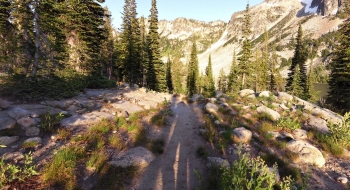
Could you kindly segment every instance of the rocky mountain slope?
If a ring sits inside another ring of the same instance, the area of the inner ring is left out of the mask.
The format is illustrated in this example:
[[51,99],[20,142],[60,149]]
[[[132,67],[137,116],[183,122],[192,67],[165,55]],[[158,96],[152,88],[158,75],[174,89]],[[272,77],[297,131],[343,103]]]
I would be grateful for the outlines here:
[[[334,0],[325,1],[315,0],[265,0],[264,2],[251,8],[250,10],[252,26],[252,34],[251,38],[255,49],[259,48],[260,44],[262,41],[261,37],[265,29],[269,31],[269,42],[274,43],[277,47],[279,44],[283,48],[278,53],[280,57],[289,58],[293,55],[293,50],[284,47],[288,44],[293,36],[295,36],[299,22],[301,23],[304,31],[304,35],[311,39],[317,39],[329,32],[337,30],[342,21],[340,18],[336,17],[338,10],[341,10],[342,1]],[[242,35],[241,31],[242,27],[242,22],[244,15],[244,11],[233,13],[233,15],[227,25],[226,29],[220,39],[208,49],[199,55],[200,70],[204,70],[207,64],[209,54],[211,53],[214,70],[214,74],[217,78],[220,68],[229,68],[232,60],[233,51],[239,52],[241,47],[241,41]]]

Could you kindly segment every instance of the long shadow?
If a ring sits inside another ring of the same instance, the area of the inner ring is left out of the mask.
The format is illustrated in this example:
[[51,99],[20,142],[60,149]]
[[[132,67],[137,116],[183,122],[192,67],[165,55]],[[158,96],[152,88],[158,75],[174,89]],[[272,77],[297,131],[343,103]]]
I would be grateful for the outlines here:
[[201,124],[200,119],[198,105],[195,104],[189,105],[183,102],[177,97],[173,97],[171,109],[175,115],[169,119],[170,126],[166,126],[162,128],[159,137],[165,139],[165,150],[163,154],[158,156],[148,167],[144,172],[142,177],[138,183],[138,187],[136,189],[146,190],[161,189],[173,190],[180,189],[193,189],[200,186],[200,183],[195,173],[197,171],[202,178],[206,176],[205,173],[206,169],[205,164],[205,159],[197,158],[196,151],[199,146],[204,146],[205,144],[204,139],[199,135],[198,130]]

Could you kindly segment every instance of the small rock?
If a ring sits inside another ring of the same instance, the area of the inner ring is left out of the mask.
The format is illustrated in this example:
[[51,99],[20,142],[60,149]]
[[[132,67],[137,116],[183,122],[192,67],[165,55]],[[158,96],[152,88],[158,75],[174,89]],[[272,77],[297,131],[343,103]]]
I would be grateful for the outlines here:
[[245,90],[241,90],[239,93],[240,96],[243,97],[250,95],[255,94],[255,91],[250,89],[243,89]]
[[11,117],[16,120],[18,120],[25,117],[27,117],[31,114],[28,111],[17,107],[18,108],[15,108],[7,112],[7,114]]
[[141,147],[134,147],[136,148],[132,148],[127,151],[120,153],[117,154],[112,157],[112,161],[108,162],[110,164],[114,166],[126,168],[125,167],[133,166],[146,167],[155,159],[155,158],[154,154],[150,151],[145,148]]
[[35,119],[28,117],[26,118],[22,118],[18,120],[17,119],[17,123],[23,128],[21,129],[24,129],[37,125],[37,123]]
[[225,103],[226,102],[226,98],[219,98],[219,101]]
[[11,104],[7,101],[2,99],[0,99],[0,109],[5,109],[9,107],[10,105]]
[[299,140],[303,140],[307,139],[307,131],[306,131],[302,129],[297,129],[293,131],[292,134],[294,138],[294,139]]
[[207,166],[208,167],[214,166],[222,168],[229,168],[230,166],[229,162],[225,159],[220,158],[216,157],[208,157],[208,161]]
[[62,111],[61,114],[66,115],[70,114],[67,112],[69,111]]
[[211,103],[207,103],[205,107],[205,109],[208,113],[215,114],[217,113],[218,109],[219,109],[217,105]]
[[270,92],[268,91],[263,91],[259,93],[259,97],[270,97]]
[[245,127],[241,127],[239,128],[235,128],[232,133],[234,142],[239,143],[246,143],[250,142],[250,141],[252,137],[252,133],[251,131],[244,128]]
[[26,129],[25,134],[25,135],[30,137],[39,135],[40,131],[41,130],[37,127],[30,127]]
[[18,161],[23,159],[24,157],[23,153],[19,152],[8,152],[4,154],[3,157],[5,161],[11,161],[18,162]]
[[280,100],[293,101],[293,96],[288,94],[289,93],[283,92],[279,92],[278,95],[278,97]]
[[15,120],[10,117],[4,116],[6,117],[1,117],[0,120],[0,131],[3,130],[11,128],[15,126],[16,124],[16,120]]
[[17,141],[18,141],[19,137],[17,136],[1,136],[0,139],[0,144],[7,146]]
[[224,96],[224,94],[220,91],[215,91],[215,98],[221,98],[219,97]]
[[208,101],[213,104],[217,101],[216,98],[208,98]]
[[204,134],[206,133],[206,130],[204,129],[199,129],[199,133],[203,135]]
[[338,182],[344,184],[348,183],[348,179],[345,177],[338,177],[337,180]]
[[31,117],[34,118],[39,118],[40,117],[38,113],[31,113]]
[[213,122],[218,125],[220,124],[220,121],[216,120]]
[[30,138],[24,141],[24,143],[34,143],[41,144],[42,143],[42,139],[39,137],[33,137],[35,138]]
[[290,108],[286,107],[283,103],[278,106],[280,107],[284,110],[288,110]]
[[257,110],[258,113],[265,113],[269,115],[270,115],[272,120],[275,121],[279,119],[280,119],[281,116],[278,112],[271,109],[263,105],[257,108]]

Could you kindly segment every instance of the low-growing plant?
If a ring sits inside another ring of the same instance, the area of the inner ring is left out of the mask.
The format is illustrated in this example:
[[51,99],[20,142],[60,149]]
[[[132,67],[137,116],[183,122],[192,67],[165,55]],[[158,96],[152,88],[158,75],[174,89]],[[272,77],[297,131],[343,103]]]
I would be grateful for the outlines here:
[[22,145],[23,148],[34,148],[38,146],[39,144],[39,143],[34,141],[30,141],[28,142],[24,142]]
[[137,170],[137,167],[131,166],[126,168],[118,167],[113,166],[109,164],[106,164],[102,166],[98,180],[96,184],[92,189],[93,190],[105,190],[124,189],[125,184],[128,180],[132,179],[135,174]]
[[115,122],[118,128],[120,128],[124,126],[127,122],[125,118],[123,117],[117,117],[116,119],[115,117]]
[[100,134],[105,134],[112,130],[113,128],[113,123],[106,119],[103,119],[102,121],[96,124],[89,128],[89,133]]
[[5,163],[3,156],[0,160],[0,189],[5,185],[15,180],[23,181],[26,179],[39,174],[35,169],[34,167],[32,153],[30,152],[27,154],[25,154],[24,159],[24,165],[22,166],[9,163]]
[[[274,171],[272,173],[262,158],[259,157],[255,158],[250,158],[250,155],[247,153],[242,154],[240,147],[238,153],[239,158],[232,164],[230,168],[224,168],[221,177],[221,189],[235,190],[256,189],[265,189],[272,190],[276,182],[275,177],[275,173],[277,169],[276,163],[273,167]],[[287,181],[284,186],[288,185]]]
[[93,151],[89,157],[88,162],[87,160],[86,167],[89,169],[91,169],[95,171],[96,172],[100,171],[101,168],[105,163],[108,159],[108,157],[106,153],[105,152],[98,149],[98,150]]
[[61,112],[55,115],[51,115],[50,110],[49,108],[46,113],[43,117],[41,124],[42,127],[44,131],[51,132],[54,130],[55,125],[57,125],[64,117],[64,116]]
[[288,117],[284,117],[280,119],[277,122],[277,127],[281,128],[288,131],[294,131],[295,129],[299,129],[301,128],[301,124],[298,120],[298,118],[296,118],[292,119]]
[[259,126],[258,130],[260,133],[261,134],[266,134],[268,132],[275,131],[277,129],[273,124],[272,122],[268,121],[262,121],[261,125]]
[[345,147],[348,147],[350,144],[350,112],[346,112],[344,116],[341,123],[339,125],[331,123],[330,123],[329,127],[330,131],[330,137],[335,144]]
[[165,116],[161,111],[160,113],[158,113],[151,117],[151,120],[150,120],[152,124],[154,124],[159,127],[166,125],[167,121],[166,117]]
[[83,155],[84,150],[80,147],[66,147],[57,152],[54,156],[51,162],[49,162],[47,166],[44,168],[43,175],[43,179],[46,184],[46,185],[50,186],[57,185],[63,187],[67,189],[74,189],[77,187],[76,170],[75,168],[77,164],[77,160],[82,157],[83,157],[84,153]]
[[111,145],[119,150],[122,150],[126,146],[122,139],[118,135],[114,134],[109,137],[109,141],[110,145]]
[[65,128],[61,128],[57,130],[57,138],[60,139],[66,139],[70,137],[71,135],[71,131],[68,129]]

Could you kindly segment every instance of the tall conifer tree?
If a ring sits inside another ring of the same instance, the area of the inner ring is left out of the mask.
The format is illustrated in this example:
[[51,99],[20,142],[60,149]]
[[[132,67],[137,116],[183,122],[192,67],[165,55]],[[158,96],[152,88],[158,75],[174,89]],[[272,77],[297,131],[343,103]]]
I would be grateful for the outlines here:
[[228,76],[228,92],[235,93],[233,92],[238,92],[239,89],[241,85],[240,86],[238,72],[238,67],[236,61],[236,51],[234,51],[233,55],[232,64],[231,62],[230,72]]
[[196,42],[194,39],[193,42],[190,58],[190,61],[188,65],[187,85],[187,89],[190,96],[191,96],[194,94],[198,93],[199,89],[199,73],[198,64],[197,49]]
[[327,101],[333,105],[338,109],[346,112],[350,110],[350,50],[350,3],[345,1],[345,7],[344,11],[348,17],[341,26],[339,30],[341,34],[338,40],[340,44],[336,46],[334,53],[334,57],[331,64],[331,71],[329,83],[330,88],[328,94]]
[[166,92],[167,90],[166,79],[166,69],[165,65],[160,58],[160,47],[159,42],[160,38],[158,32],[158,12],[156,2],[156,0],[152,0],[151,15],[150,13],[149,22],[149,32],[147,37],[148,45],[149,64],[148,71],[147,83],[149,88],[153,90],[161,92]]
[[173,92],[173,88],[172,73],[172,68],[171,70],[172,63],[170,59],[170,56],[168,56],[168,60],[166,66],[167,67],[166,72],[166,77],[167,87],[169,91],[169,92]]
[[[287,83],[286,86],[286,90],[289,92],[297,92],[299,93],[299,90],[294,90],[292,84],[293,82],[298,81],[299,85],[299,86],[302,90],[300,94],[295,94],[295,95],[299,97],[307,100],[309,97],[309,91],[307,83],[307,73],[306,68],[307,54],[307,50],[305,46],[305,44],[303,40],[303,33],[301,24],[299,24],[298,34],[297,35],[294,56],[292,59],[292,63],[289,69],[290,71],[288,75]],[[295,69],[298,64],[300,71],[300,79],[294,79],[295,75]]]
[[251,87],[251,82],[252,76],[251,78],[252,70],[252,64],[250,58],[251,60],[252,54],[252,46],[250,38],[251,33],[252,35],[251,26],[251,16],[249,10],[249,3],[248,3],[245,11],[243,25],[242,34],[243,32],[243,44],[242,48],[241,55],[239,58],[239,71],[241,79],[241,89],[248,88],[246,87]]
[[208,65],[207,66],[205,71],[204,94],[207,97],[211,97],[215,95],[215,84],[213,75],[212,66],[211,55],[209,55]]

